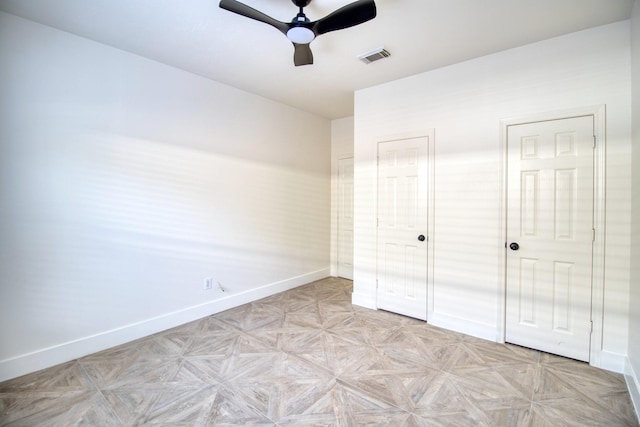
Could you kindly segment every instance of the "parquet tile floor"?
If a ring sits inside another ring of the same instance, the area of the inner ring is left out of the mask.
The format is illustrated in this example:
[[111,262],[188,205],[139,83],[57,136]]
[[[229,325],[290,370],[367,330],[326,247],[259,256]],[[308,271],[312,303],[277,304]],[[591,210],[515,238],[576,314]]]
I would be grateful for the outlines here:
[[348,280],[328,278],[121,346],[0,384],[0,426],[131,426],[138,425],[181,426],[638,426],[623,377],[579,362],[511,345],[497,344],[434,327],[423,322],[390,313],[354,307],[351,303],[352,284]]

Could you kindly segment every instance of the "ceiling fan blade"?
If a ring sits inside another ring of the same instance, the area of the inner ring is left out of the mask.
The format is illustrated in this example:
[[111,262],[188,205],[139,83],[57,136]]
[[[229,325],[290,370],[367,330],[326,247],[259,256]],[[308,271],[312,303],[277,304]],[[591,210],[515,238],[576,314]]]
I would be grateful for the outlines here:
[[320,19],[312,24],[314,33],[318,35],[337,30],[348,28],[365,22],[375,18],[377,10],[374,0],[359,0],[343,7]]
[[219,7],[234,13],[265,23],[274,27],[285,34],[290,27],[290,24],[279,21],[261,12],[235,0],[220,0]]
[[309,65],[313,63],[313,55],[309,44],[303,44],[293,43],[295,49],[294,52],[294,62],[295,66]]

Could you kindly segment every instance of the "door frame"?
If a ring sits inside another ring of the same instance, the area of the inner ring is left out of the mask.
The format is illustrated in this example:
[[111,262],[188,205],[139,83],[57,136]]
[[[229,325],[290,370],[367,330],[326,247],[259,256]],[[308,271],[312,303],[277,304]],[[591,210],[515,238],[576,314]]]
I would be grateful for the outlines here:
[[526,115],[504,119],[500,121],[500,154],[501,158],[500,203],[500,230],[498,244],[499,249],[498,276],[498,325],[497,342],[505,343],[506,332],[506,282],[507,252],[506,248],[507,236],[507,148],[508,127],[512,126],[537,122],[564,119],[587,116],[593,116],[594,134],[596,138],[596,147],[594,151],[594,183],[593,222],[595,230],[595,240],[593,244],[592,265],[592,287],[591,310],[592,329],[589,364],[596,367],[601,367],[602,357],[604,298],[605,252],[606,222],[605,224],[606,177],[606,104],[587,107]]
[[[375,168],[376,190],[375,203],[376,209],[375,214],[376,220],[379,216],[379,202],[377,197],[378,193],[379,173],[378,163],[379,155],[379,143],[419,138],[427,138],[428,142],[427,147],[427,242],[427,318],[427,323],[432,317],[433,309],[434,305],[433,301],[434,289],[434,248],[435,236],[434,229],[435,173],[435,155],[435,129],[427,129],[427,130],[386,135],[376,139],[376,163]],[[376,224],[375,249],[376,257],[375,268],[376,266],[375,276],[376,280],[375,299],[375,308],[378,309],[378,303],[377,280],[379,272],[378,247],[379,242],[378,229]]]
[[[339,275],[340,267],[340,208],[341,204],[340,193],[340,162],[344,160],[351,160],[353,166],[355,166],[354,157],[353,155],[345,155],[347,156],[337,158],[336,163],[336,208],[335,212],[336,230],[335,234],[336,250],[336,256],[335,269],[336,277],[342,277]],[[353,262],[353,235],[352,237],[352,264]],[[352,176],[352,182],[354,179],[355,172]],[[353,270],[352,273],[352,278],[349,280],[353,280]],[[352,193],[352,200],[354,197]]]

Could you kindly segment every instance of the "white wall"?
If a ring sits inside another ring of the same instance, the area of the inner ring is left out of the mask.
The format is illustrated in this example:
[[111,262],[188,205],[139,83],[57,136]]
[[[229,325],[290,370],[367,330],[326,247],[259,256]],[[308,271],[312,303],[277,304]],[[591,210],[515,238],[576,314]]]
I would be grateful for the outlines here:
[[331,121],[331,223],[331,276],[338,276],[338,224],[337,220],[338,214],[338,160],[353,157],[354,131],[354,116],[338,119]]
[[[329,275],[330,121],[86,39],[0,13],[0,212],[0,381],[183,323],[219,310]],[[209,275],[227,291],[203,291],[203,279]]]
[[632,106],[633,118],[632,123],[633,145],[632,168],[633,173],[632,190],[632,210],[631,255],[631,284],[629,326],[629,359],[630,363],[627,370],[627,378],[637,414],[640,414],[640,261],[640,211],[640,0],[636,0],[633,9],[631,23],[632,87]]
[[501,168],[500,121],[511,117],[606,104],[607,122],[606,276],[604,306],[603,366],[621,372],[627,351],[630,251],[630,123],[629,22],[625,21],[568,35],[491,55],[357,92],[355,98],[355,240],[354,303],[375,307],[376,142],[391,135],[423,132],[435,128],[435,170],[434,289],[430,297],[431,323],[490,339],[498,339],[501,326],[500,306],[501,278],[500,262],[504,249],[500,228]]

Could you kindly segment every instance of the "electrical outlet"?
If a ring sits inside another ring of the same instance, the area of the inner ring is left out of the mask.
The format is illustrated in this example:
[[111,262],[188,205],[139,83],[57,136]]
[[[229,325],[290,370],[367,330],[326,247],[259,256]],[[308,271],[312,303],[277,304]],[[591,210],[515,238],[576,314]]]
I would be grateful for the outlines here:
[[210,277],[208,277],[204,279],[204,289],[207,290],[211,290],[213,287],[213,279]]

